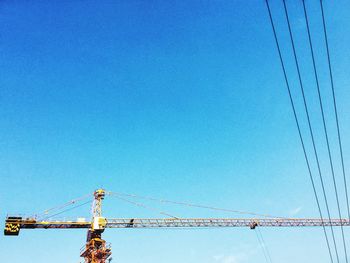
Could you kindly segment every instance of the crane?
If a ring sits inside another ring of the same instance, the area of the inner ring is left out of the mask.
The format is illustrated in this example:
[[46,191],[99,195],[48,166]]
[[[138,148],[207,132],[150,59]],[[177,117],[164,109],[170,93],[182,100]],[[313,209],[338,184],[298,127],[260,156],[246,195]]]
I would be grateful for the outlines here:
[[110,244],[106,243],[102,238],[102,234],[106,228],[189,228],[226,227],[248,227],[251,229],[258,227],[315,227],[322,226],[326,227],[333,226],[350,226],[350,219],[333,219],[329,220],[323,219],[274,218],[253,218],[249,219],[233,218],[154,218],[106,218],[102,216],[102,201],[105,197],[106,191],[103,189],[98,189],[93,194],[94,198],[92,208],[92,220],[88,222],[80,220],[74,221],[54,221],[38,220],[34,217],[32,218],[25,218],[17,216],[7,216],[5,223],[4,234],[10,236],[18,236],[21,229],[87,229],[87,238],[85,246],[81,250],[80,256],[84,258],[85,263],[104,263],[109,261],[112,253]]

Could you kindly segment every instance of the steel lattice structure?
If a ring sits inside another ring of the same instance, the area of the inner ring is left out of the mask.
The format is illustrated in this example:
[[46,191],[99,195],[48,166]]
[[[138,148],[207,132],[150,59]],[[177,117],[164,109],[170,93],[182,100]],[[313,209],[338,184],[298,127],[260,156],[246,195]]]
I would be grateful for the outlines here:
[[[247,227],[251,228],[260,227],[303,227],[334,226],[350,226],[350,221],[346,219],[334,219],[330,220],[312,219],[303,219],[293,218],[283,219],[279,218],[263,219],[252,218],[248,219],[226,218],[181,218],[175,219],[171,218],[161,219],[153,218],[155,219],[146,218],[142,219],[136,218],[107,218],[105,228],[170,228],[215,227]],[[87,229],[91,228],[92,222],[66,221],[38,221],[29,218],[25,219],[18,217],[7,217],[6,224],[11,225],[15,225],[19,227],[19,229],[52,229],[73,228]]]
[[144,228],[204,228],[227,227],[247,227],[254,229],[257,227],[293,227],[350,226],[350,219],[337,219],[325,220],[308,218],[304,219],[292,218],[250,218],[246,219],[234,218],[177,218],[153,219],[147,218],[143,219],[139,218],[103,218],[101,210],[102,204],[105,194],[105,190],[99,189],[94,192],[93,213],[92,220],[88,222],[82,221],[50,221],[38,220],[34,218],[7,217],[5,224],[4,235],[18,235],[21,229],[88,229],[87,241],[85,246],[81,251],[80,255],[84,258],[86,263],[103,263],[107,261],[111,254],[111,250],[110,245],[105,242],[102,238],[103,231],[107,228],[127,228],[131,229]]

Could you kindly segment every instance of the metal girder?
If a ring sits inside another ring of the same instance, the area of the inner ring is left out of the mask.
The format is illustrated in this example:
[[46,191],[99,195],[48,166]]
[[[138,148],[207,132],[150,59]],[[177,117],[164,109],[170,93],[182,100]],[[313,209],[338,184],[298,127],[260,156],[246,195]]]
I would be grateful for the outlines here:
[[[84,247],[81,251],[80,256],[84,258],[85,263],[105,263],[110,257],[112,253],[110,245],[106,241],[102,239],[102,234],[105,228],[204,228],[227,227],[247,227],[254,229],[257,227],[292,227],[345,226],[350,226],[350,219],[335,219],[325,220],[317,219],[275,218],[252,218],[248,219],[236,218],[173,218],[159,219],[119,218],[113,218],[107,219],[102,214],[102,202],[105,196],[105,190],[99,189],[94,192],[94,200],[92,208],[93,213],[91,221],[87,222],[82,219],[74,221],[53,221],[34,218],[25,218],[18,216],[7,217],[5,222],[4,235],[18,236],[21,229],[88,229],[87,241]],[[76,203],[74,200],[67,204]],[[66,205],[59,207],[60,208],[65,207]]]
[[22,217],[8,217],[5,222],[5,226],[4,233],[6,235],[18,235],[21,228],[22,229],[62,229],[83,228],[87,229],[91,228],[91,222],[69,221],[37,221],[36,219],[32,218],[27,218],[23,219]]
[[106,228],[173,228],[210,227],[248,227],[252,228],[259,227],[306,227],[329,226],[350,226],[349,220],[345,219],[340,220],[338,219],[325,220],[317,219],[283,219],[279,218],[271,219],[235,219],[229,218],[225,219],[221,218],[180,218],[178,219],[107,219],[107,223]]
[[[248,227],[252,228],[259,227],[298,227],[339,226],[350,226],[350,221],[347,219],[333,219],[329,220],[313,219],[297,219],[293,218],[289,219],[276,218],[268,219],[254,219],[214,218],[200,218],[158,219],[145,219],[121,218],[119,219],[106,219],[106,223],[105,228],[184,228],[207,227]],[[10,217],[6,219],[5,230],[5,235],[18,235],[19,229],[92,229],[92,222],[66,221],[37,221],[34,219],[23,219],[19,217]]]
[[29,223],[25,222],[21,224],[20,223],[20,228],[26,229],[25,228],[29,229],[40,228],[44,229],[51,228],[55,229],[74,228],[82,228],[87,229],[91,227],[91,223],[90,222],[86,222],[60,221],[42,221],[34,223]]

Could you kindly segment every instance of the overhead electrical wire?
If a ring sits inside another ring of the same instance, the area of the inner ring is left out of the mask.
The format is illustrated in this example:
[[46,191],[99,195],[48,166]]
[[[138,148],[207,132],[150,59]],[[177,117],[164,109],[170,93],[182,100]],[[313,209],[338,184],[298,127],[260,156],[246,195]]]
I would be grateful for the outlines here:
[[[324,198],[328,217],[329,221],[331,218],[331,216],[329,208],[327,196],[324,185],[322,173],[321,171],[319,159],[316,147],[313,131],[310,119],[309,111],[308,109],[304,88],[303,81],[302,81],[299,63],[294,42],[294,38],[292,32],[289,17],[288,11],[285,0],[283,0],[283,4],[287,22],[289,34],[291,42],[295,64],[297,69],[297,73],[301,91],[304,105],[304,107],[307,118],[308,127],[310,132],[312,144],[314,152],[318,170],[319,176],[321,183]],[[333,242],[335,249],[337,261],[339,263],[339,256],[338,252],[337,245],[335,238],[333,226],[331,226],[330,225]],[[336,193],[337,195],[337,189],[335,189]]]
[[114,192],[107,192],[107,194],[119,196],[124,196],[141,199],[153,201],[156,201],[162,203],[167,203],[186,206],[199,208],[212,210],[219,211],[229,212],[248,215],[259,216],[270,218],[287,218],[285,217],[280,217],[264,214],[255,213],[251,212],[241,211],[215,207],[197,204],[182,202],[173,201],[164,199],[158,199],[150,197],[134,195],[135,194],[130,194]]
[[[334,169],[332,157],[330,149],[330,145],[329,141],[328,134],[325,117],[323,105],[319,82],[318,75],[316,67],[314,52],[311,36],[309,23],[305,2],[305,0],[302,0],[305,19],[308,36],[308,40],[310,48],[312,60],[314,74],[316,82],[317,91],[318,95],[319,103],[321,111],[323,126],[324,131],[326,140],[328,155],[330,164],[333,183],[333,184],[335,191],[337,205],[339,218],[341,220],[342,218],[339,200],[338,192],[335,178],[335,174]],[[348,262],[347,250],[346,245],[344,232],[343,225],[341,225],[341,231],[344,250],[346,262]]]
[[345,190],[348,217],[350,220],[350,213],[349,202],[347,184],[344,161],[342,144],[341,139],[338,114],[335,92],[333,77],[332,68],[330,57],[330,53],[329,48],[327,31],[326,27],[325,16],[323,6],[323,0],[320,0],[321,11],[322,19],[323,30],[324,34],[328,66],[332,93],[333,103],[336,122],[337,132],[338,142],[340,153],[342,169],[343,178]]
[[[284,78],[286,85],[289,97],[293,112],[293,114],[296,124],[300,141],[301,143],[304,156],[306,162],[310,180],[312,185],[313,191],[316,201],[321,220],[323,220],[323,216],[321,208],[319,199],[317,193],[315,184],[311,169],[310,164],[307,153],[299,122],[293,98],[291,92],[290,86],[287,75],[278,39],[269,4],[268,0],[265,0],[273,33],[282,69]],[[322,226],[326,242],[327,247],[331,262],[333,263],[333,257],[327,233],[325,226]],[[335,242],[334,235],[333,235],[333,239]],[[339,263],[339,258],[338,261]]]

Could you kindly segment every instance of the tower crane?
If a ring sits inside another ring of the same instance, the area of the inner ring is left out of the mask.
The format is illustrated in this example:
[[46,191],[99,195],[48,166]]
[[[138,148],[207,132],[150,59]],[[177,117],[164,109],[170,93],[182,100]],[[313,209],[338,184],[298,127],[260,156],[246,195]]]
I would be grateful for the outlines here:
[[102,216],[102,202],[107,191],[99,189],[94,192],[94,196],[92,208],[92,220],[88,222],[78,220],[76,221],[53,221],[37,220],[35,217],[31,218],[25,218],[17,216],[7,216],[5,223],[4,234],[10,236],[18,236],[21,229],[87,229],[87,238],[86,243],[81,251],[80,256],[84,258],[85,263],[104,263],[109,261],[112,254],[110,244],[106,243],[102,238],[102,234],[106,228],[189,228],[232,227],[248,227],[252,229],[259,227],[317,227],[322,226],[326,227],[335,226],[350,226],[349,219],[317,219],[279,218],[252,218],[248,219],[234,218],[165,218],[161,219],[153,218],[106,218]]

